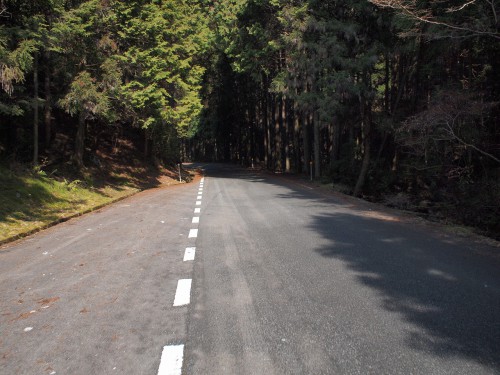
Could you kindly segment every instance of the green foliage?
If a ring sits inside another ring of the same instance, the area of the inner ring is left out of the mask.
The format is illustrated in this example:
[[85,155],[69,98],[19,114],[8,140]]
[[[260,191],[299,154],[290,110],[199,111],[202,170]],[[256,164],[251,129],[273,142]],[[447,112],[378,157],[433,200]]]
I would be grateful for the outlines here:
[[[457,177],[462,187],[487,175],[499,160],[497,132],[500,72],[493,62],[499,59],[497,33],[492,28],[493,3],[468,3],[464,9],[449,9],[449,4],[408,1],[298,0],[227,0],[215,3],[211,13],[217,46],[204,90],[206,107],[203,113],[200,149],[216,157],[244,162],[249,155],[273,169],[283,169],[285,159],[297,169],[308,164],[313,154],[319,169],[330,170],[329,178],[352,187],[359,184],[356,189],[377,199],[386,194],[407,197],[412,207],[426,206],[428,201],[453,200],[454,181]],[[408,4],[420,11],[432,10],[429,17],[442,23],[419,22],[378,7],[381,2],[393,8],[398,4]],[[469,189],[458,189],[465,202],[472,193]],[[435,187],[449,192],[435,195],[427,193]],[[217,148],[205,146],[216,138]],[[498,208],[498,203],[488,197],[491,206]],[[438,94],[450,90],[448,95]]]
[[[5,1],[9,15],[0,28],[0,150],[15,154],[32,140],[33,108],[44,108],[44,125],[49,129],[51,119],[63,119],[70,126],[78,127],[75,149],[85,150],[84,129],[96,130],[110,124],[122,131],[128,127],[147,137],[145,150],[157,159],[179,160],[181,142],[208,158],[234,160],[249,164],[250,158],[274,169],[298,170],[314,157],[317,171],[331,171],[330,177],[374,197],[385,195],[385,189],[402,196],[418,208],[420,199],[451,202],[458,195],[463,202],[471,201],[471,185],[481,180],[481,186],[495,183],[494,171],[500,161],[498,130],[500,79],[498,37],[495,5],[491,2],[472,2],[463,7],[451,8],[447,2],[320,0],[169,0],[105,0],[47,0],[35,1]],[[32,105],[39,92],[38,107]],[[443,192],[429,195],[431,188]]]
[[14,88],[13,84],[16,82],[19,83],[24,81],[25,72],[31,68],[33,61],[32,55],[36,50],[35,42],[32,40],[21,40],[16,48],[10,51],[7,49],[5,33],[3,27],[0,27],[0,81],[3,89],[7,94],[12,95]]
[[90,116],[101,117],[105,117],[109,114],[110,104],[107,96],[104,92],[100,91],[95,81],[87,71],[83,71],[77,75],[71,85],[68,93],[64,98],[59,101],[59,105],[67,111],[70,115],[75,115],[83,113],[86,118]]
[[[37,49],[35,40],[29,39],[23,39],[24,32],[16,28],[7,29],[3,26],[0,26],[0,81],[1,87],[5,94],[0,93],[0,115],[4,115],[12,117],[17,116],[21,116],[24,114],[25,106],[19,98],[13,98],[16,83],[20,84],[24,82],[26,73],[31,69],[33,62],[33,55]],[[13,49],[8,47],[14,45]]]
[[121,106],[124,107],[123,116],[135,126],[145,129],[156,144],[170,144],[173,134],[183,137],[188,137],[196,132],[197,119],[202,108],[201,100],[199,95],[204,69],[199,62],[200,57],[208,46],[208,36],[207,22],[202,11],[202,5],[196,1],[177,0],[172,2],[140,4],[142,2],[116,2],[112,4],[115,11],[113,26],[118,49],[114,57],[123,73],[123,83],[120,89]]
[[[44,0],[39,2],[7,2],[8,23],[0,28],[0,75],[2,88],[5,94],[0,94],[0,116],[21,116],[30,110],[31,88],[24,78],[31,71],[35,52],[40,62],[42,79],[47,73],[57,90],[46,106],[55,103],[76,119],[81,115],[93,125],[119,122],[123,125],[144,129],[154,145],[157,156],[172,154],[181,138],[192,137],[197,131],[202,104],[200,92],[205,70],[204,54],[214,45],[213,33],[208,26],[218,16],[202,1],[195,0],[155,1],[109,1],[93,0],[70,2],[59,0]],[[27,89],[15,87],[23,83]],[[163,149],[166,144],[171,150]]]

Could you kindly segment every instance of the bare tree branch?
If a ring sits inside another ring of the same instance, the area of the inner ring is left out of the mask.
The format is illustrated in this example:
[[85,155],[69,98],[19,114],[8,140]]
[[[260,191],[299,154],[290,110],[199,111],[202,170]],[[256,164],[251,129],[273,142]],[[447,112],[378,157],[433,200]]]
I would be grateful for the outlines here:
[[405,121],[397,133],[397,138],[402,145],[407,147],[417,154],[424,154],[430,143],[446,142],[458,151],[458,146],[472,149],[494,161],[500,164],[500,158],[485,150],[488,146],[488,140],[477,138],[477,123],[491,112],[492,108],[498,106],[498,102],[491,102],[485,103],[481,100],[468,93],[446,91],[436,96],[429,108]]
[[498,19],[497,14],[493,0],[486,0],[487,3],[490,4],[494,18],[495,22],[495,25],[498,25]]
[[[463,32],[500,39],[500,33],[496,30],[483,30],[441,21],[433,15],[430,9],[418,9],[416,0],[368,0],[373,4],[382,8],[390,8],[398,11],[403,15],[411,19],[421,22],[441,26],[450,29]],[[472,0],[459,7],[449,8],[447,12],[457,12],[462,10],[471,5],[476,4],[476,0]],[[498,24],[496,12],[493,0],[485,0],[491,7],[496,26]]]
[[450,12],[455,12],[463,10],[463,9],[472,4],[476,2],[476,0],[472,0],[466,3],[461,6],[457,7],[452,7],[447,10],[447,12],[452,13]]
[[490,158],[498,163],[500,163],[500,159],[489,153],[479,148],[473,144],[464,141],[463,139],[456,135],[452,127],[450,125],[449,130],[449,132],[452,137],[464,146],[469,147],[480,153],[485,156],[489,157]]
[[6,7],[3,0],[1,1],[0,2],[0,16],[4,15],[2,14],[5,13],[7,8]]

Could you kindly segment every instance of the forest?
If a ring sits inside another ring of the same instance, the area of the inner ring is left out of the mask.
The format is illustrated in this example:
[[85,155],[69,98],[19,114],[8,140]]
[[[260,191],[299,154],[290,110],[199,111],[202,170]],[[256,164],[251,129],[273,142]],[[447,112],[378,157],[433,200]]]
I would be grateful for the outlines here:
[[482,232],[500,238],[500,6],[493,0],[322,0],[36,0],[0,0],[0,165],[13,169],[17,164],[49,173],[64,164],[77,173],[98,162],[95,151],[104,145],[120,148],[119,140],[129,139],[147,162],[169,164],[190,160],[234,162],[244,166],[257,166],[276,173],[312,174],[314,179],[349,194],[405,210],[416,211],[429,217],[475,227]]

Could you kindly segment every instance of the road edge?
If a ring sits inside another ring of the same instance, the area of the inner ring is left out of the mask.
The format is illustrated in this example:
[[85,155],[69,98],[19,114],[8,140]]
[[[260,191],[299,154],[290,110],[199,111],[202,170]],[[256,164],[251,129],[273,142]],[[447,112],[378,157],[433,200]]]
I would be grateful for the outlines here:
[[[115,198],[109,201],[86,209],[61,218],[56,219],[48,223],[43,224],[38,227],[25,232],[20,233],[2,240],[0,240],[0,252],[3,246],[28,237],[32,235],[73,219],[82,216],[131,197],[139,193],[150,190],[166,188],[194,182],[194,178],[191,179],[163,186],[140,189],[135,189],[128,194]],[[195,176],[203,174],[198,169],[188,170],[194,174]]]

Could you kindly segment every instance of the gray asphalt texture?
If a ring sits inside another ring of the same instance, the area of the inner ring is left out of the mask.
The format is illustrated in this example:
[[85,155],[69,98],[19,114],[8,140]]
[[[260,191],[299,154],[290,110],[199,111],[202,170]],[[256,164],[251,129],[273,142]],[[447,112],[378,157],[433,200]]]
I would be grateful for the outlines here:
[[500,262],[490,255],[500,250],[442,234],[438,230],[406,222],[393,215],[366,208],[371,206],[329,196],[298,181],[290,181],[283,177],[208,164],[200,223],[192,305],[189,310],[185,365],[185,374],[500,374]]
[[[185,342],[187,307],[172,307],[178,279],[192,277],[193,264],[183,262],[185,247],[194,245],[194,239],[188,239],[196,198],[197,186],[193,183],[140,193],[101,210],[57,226],[13,245],[3,247],[0,252],[0,375],[61,374],[157,374],[163,345]],[[27,327],[32,327],[32,331],[24,332]]]
[[[206,173],[199,224],[191,224],[198,186],[198,182],[142,193],[106,208],[55,227],[0,250],[0,374],[157,374],[163,345],[185,343],[183,374],[500,374],[500,272],[499,249],[441,232],[438,228],[419,224],[376,206],[325,193],[296,179],[219,164],[204,164]],[[194,278],[190,306],[172,307],[178,279]],[[186,246],[196,246],[195,262],[182,262]],[[188,238],[190,228],[199,228],[198,239]]]

